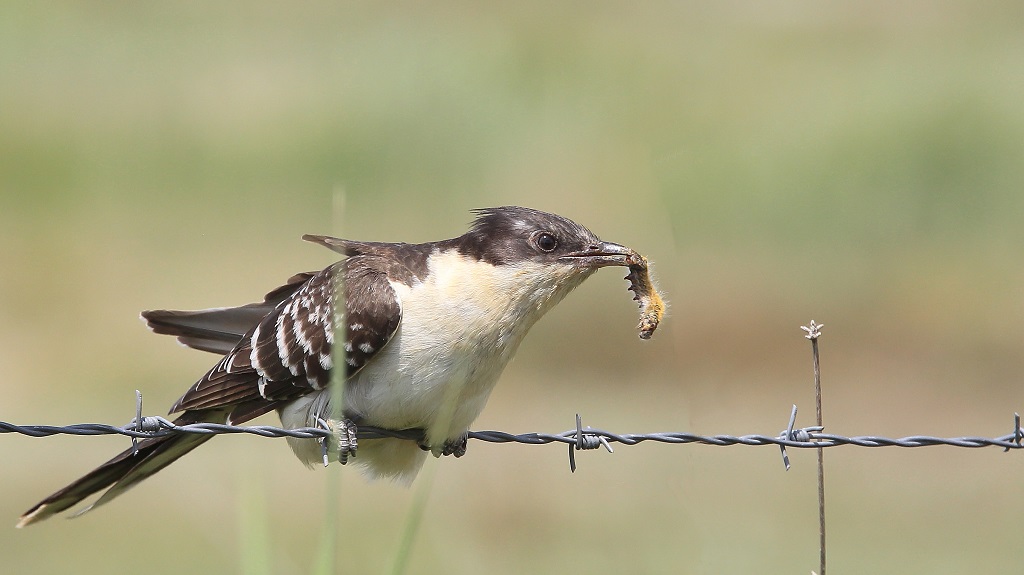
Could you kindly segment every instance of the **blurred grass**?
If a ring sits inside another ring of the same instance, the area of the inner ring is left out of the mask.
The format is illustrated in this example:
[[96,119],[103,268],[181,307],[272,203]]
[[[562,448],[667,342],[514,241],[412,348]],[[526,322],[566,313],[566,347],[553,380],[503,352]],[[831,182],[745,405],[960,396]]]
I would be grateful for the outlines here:
[[[144,389],[148,413],[169,404],[213,359],[147,335],[135,318],[140,309],[209,307],[249,302],[297,271],[323,267],[332,255],[297,241],[300,234],[331,232],[333,191],[346,190],[345,234],[359,239],[421,241],[461,234],[472,207],[514,203],[562,213],[651,257],[672,313],[654,340],[641,346],[632,330],[636,312],[614,273],[599,274],[536,327],[475,427],[522,432],[568,429],[577,410],[588,424],[620,431],[774,432],[784,427],[791,402],[810,414],[810,355],[797,327],[813,318],[827,325],[822,343],[826,425],[837,434],[1001,434],[1021,407],[1024,215],[1024,40],[1019,3],[646,3],[518,3],[508,6],[322,3],[297,8],[269,3],[200,5],[0,3],[0,363],[1,419],[25,423],[122,422],[132,417],[134,388]],[[562,448],[471,444],[469,458],[441,462],[407,572],[788,572],[816,566],[813,455],[797,453],[787,475],[774,449],[644,446],[581,456],[579,472],[569,476]],[[217,440],[114,504],[69,524],[58,520],[24,531],[0,530],[0,558],[9,572],[103,572],[164,571],[305,573],[315,564],[327,479],[297,465],[282,441],[233,437]],[[832,568],[880,573],[961,573],[968,569],[1014,571],[1024,558],[1015,539],[1024,505],[1014,496],[1021,459],[992,450],[826,451]],[[115,439],[3,437],[0,515],[11,520],[40,497],[126,445]],[[363,481],[346,468],[339,493],[340,570],[378,572],[390,567],[412,500],[412,491]],[[258,524],[238,542],[243,506],[254,490],[265,494],[266,534]],[[273,548],[251,563],[238,558],[266,537]]]

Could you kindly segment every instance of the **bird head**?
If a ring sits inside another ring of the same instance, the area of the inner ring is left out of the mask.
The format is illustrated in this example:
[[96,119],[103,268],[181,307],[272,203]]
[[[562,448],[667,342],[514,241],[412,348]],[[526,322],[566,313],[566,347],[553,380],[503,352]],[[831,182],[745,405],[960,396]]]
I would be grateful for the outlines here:
[[603,241],[587,228],[561,216],[528,208],[513,206],[505,206],[475,210],[477,217],[470,231],[460,238],[462,250],[494,265],[511,265],[529,262],[548,265],[553,268],[564,268],[567,272],[588,275],[599,268],[610,266],[628,266],[637,256],[635,251],[619,244]]

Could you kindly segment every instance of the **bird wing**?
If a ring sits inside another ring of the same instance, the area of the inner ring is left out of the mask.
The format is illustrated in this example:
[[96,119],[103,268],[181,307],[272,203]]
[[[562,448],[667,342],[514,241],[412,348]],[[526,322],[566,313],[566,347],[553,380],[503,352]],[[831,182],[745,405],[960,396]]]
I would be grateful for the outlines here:
[[[218,363],[172,406],[171,412],[231,408],[228,423],[240,423],[273,410],[285,402],[326,387],[330,381],[335,359],[332,355],[335,323],[334,302],[336,275],[340,275],[345,295],[345,330],[344,344],[346,376],[350,377],[370,361],[391,339],[401,322],[401,304],[389,281],[385,259],[376,254],[363,254],[350,257],[314,274],[280,301],[253,327],[244,333]],[[204,335],[217,330],[206,324]],[[157,314],[157,318],[165,321],[170,316]],[[270,293],[282,293],[287,286]],[[231,334],[231,329],[220,329],[224,333]]]

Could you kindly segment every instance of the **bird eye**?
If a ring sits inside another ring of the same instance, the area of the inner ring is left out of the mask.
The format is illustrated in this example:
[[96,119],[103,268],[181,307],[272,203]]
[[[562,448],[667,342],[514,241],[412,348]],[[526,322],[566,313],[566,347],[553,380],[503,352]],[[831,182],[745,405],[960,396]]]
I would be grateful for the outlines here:
[[558,245],[558,242],[554,235],[547,232],[542,232],[535,237],[535,244],[541,251],[550,252],[556,249]]

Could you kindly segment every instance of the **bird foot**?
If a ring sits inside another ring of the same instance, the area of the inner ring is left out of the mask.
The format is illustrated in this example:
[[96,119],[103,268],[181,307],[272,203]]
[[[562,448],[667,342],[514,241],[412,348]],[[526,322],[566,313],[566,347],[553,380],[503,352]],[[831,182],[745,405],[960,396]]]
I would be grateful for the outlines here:
[[418,444],[420,448],[425,451],[431,451],[436,457],[453,455],[457,458],[462,457],[466,453],[468,441],[468,434],[464,434],[458,438],[447,440],[439,450],[423,443]]
[[350,458],[355,458],[357,449],[357,427],[350,419],[344,418],[340,420],[316,418],[318,424],[332,433],[331,437],[319,439],[323,452],[323,460],[325,468],[329,463],[332,455],[336,455],[336,459],[344,466]]

